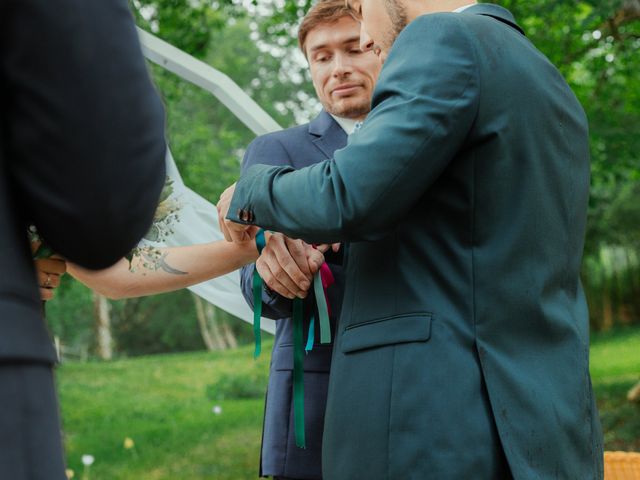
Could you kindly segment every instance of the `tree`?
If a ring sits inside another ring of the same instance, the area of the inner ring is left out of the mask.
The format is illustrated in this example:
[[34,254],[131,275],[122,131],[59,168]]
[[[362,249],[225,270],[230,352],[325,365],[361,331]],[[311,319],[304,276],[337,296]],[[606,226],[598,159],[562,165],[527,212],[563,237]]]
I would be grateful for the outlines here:
[[[604,315],[613,323],[620,318],[640,320],[640,155],[640,28],[640,0],[495,0],[512,11],[532,42],[560,69],[584,107],[589,118],[592,161],[592,184],[583,277],[592,313],[593,327],[600,327]],[[312,116],[318,109],[302,55],[297,50],[296,27],[311,4],[311,0],[284,0],[283,4],[262,0],[241,3],[233,0],[130,0],[138,25],[228,74],[285,128]],[[186,184],[213,202],[223,189],[237,179],[242,151],[255,136],[211,96],[156,66],[149,65],[167,107],[169,142]],[[203,341],[197,321],[196,308],[190,294],[180,293],[111,303],[112,328],[118,352],[131,354],[203,347]],[[95,345],[91,292],[65,278],[56,300],[48,305],[47,312],[51,328],[68,346]],[[251,333],[234,322],[234,331],[241,341],[250,341]]]

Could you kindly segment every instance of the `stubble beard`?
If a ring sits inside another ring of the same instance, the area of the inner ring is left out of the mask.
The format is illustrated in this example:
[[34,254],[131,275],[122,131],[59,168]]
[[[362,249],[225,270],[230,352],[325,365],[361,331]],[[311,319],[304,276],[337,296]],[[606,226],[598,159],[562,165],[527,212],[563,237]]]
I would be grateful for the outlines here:
[[354,104],[340,105],[341,104],[324,105],[325,110],[329,113],[342,118],[357,119],[364,117],[369,113],[371,106],[369,101],[362,100]]

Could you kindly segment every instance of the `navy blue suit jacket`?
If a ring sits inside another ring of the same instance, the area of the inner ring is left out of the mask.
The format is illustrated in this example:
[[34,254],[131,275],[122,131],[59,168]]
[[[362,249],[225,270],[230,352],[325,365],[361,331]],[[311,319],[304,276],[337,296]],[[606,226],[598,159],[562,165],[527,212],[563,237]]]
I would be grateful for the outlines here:
[[[292,393],[293,345],[293,325],[291,321],[291,301],[265,289],[263,293],[263,315],[277,320],[275,344],[273,349],[265,411],[261,460],[261,476],[280,476],[299,479],[321,479],[321,448],[329,372],[331,363],[332,345],[315,344],[313,350],[306,355],[304,360],[305,380],[305,420],[307,448],[301,449],[295,446]],[[323,111],[311,123],[258,137],[248,147],[242,166],[243,171],[253,165],[264,164],[302,168],[333,157],[334,151],[346,145],[347,135],[329,114]],[[335,319],[339,316],[344,283],[343,279],[341,253],[325,255],[336,281],[328,290],[332,316],[332,331],[335,332]],[[249,305],[253,308],[252,278],[254,265],[242,268],[241,280],[243,293]],[[305,312],[313,305],[314,300],[311,295],[306,301]],[[309,314],[305,318],[305,336],[309,326]],[[319,334],[317,330],[315,339],[319,342]]]

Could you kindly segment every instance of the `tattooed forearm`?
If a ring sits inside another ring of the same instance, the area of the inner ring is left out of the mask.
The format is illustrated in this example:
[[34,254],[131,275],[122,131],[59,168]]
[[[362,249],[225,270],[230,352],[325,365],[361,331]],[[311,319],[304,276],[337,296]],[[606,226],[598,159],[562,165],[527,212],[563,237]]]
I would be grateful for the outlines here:
[[148,269],[154,271],[161,270],[167,273],[177,275],[185,275],[189,273],[174,268],[168,264],[166,260],[169,253],[161,253],[157,251],[151,251],[146,249],[141,251],[141,255],[144,261],[143,266]]

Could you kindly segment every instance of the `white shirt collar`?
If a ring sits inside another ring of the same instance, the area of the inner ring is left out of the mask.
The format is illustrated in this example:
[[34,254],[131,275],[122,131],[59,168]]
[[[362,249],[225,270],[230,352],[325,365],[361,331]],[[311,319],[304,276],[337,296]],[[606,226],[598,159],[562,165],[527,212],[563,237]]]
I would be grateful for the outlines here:
[[470,4],[465,6],[464,6],[457,9],[452,12],[459,13],[475,5],[476,4]]
[[330,114],[334,119],[347,134],[347,135],[351,135],[355,128],[357,121],[352,119],[341,117],[335,116],[337,115]]

